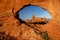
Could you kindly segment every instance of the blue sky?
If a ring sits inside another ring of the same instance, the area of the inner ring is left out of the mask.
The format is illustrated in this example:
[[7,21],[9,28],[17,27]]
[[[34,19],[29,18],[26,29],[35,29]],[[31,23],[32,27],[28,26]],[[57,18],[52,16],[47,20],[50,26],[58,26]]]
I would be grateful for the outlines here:
[[51,19],[51,15],[48,13],[49,12],[45,10],[38,6],[27,6],[25,7],[21,10],[19,12],[19,18],[23,19],[21,20],[31,19],[32,18],[32,14],[33,14],[37,17],[45,17],[47,19]]

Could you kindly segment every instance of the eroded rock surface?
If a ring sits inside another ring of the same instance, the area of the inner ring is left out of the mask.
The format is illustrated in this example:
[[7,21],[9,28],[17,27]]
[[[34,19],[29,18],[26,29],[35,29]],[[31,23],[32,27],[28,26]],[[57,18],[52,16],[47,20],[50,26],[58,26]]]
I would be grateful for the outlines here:
[[42,40],[43,39],[42,36],[36,33],[33,28],[29,27],[28,26],[24,24],[20,24],[20,21],[14,17],[17,11],[21,9],[24,5],[26,5],[30,4],[40,6],[46,10],[51,14],[52,18],[52,20],[48,23],[45,25],[35,25],[37,26],[31,25],[36,28],[40,31],[46,31],[48,33],[49,39],[50,40],[60,40],[60,1],[58,0],[28,0],[30,1],[26,0],[0,0],[0,32],[3,32],[4,31],[6,35],[10,34],[8,35],[13,36],[17,38],[17,40]]

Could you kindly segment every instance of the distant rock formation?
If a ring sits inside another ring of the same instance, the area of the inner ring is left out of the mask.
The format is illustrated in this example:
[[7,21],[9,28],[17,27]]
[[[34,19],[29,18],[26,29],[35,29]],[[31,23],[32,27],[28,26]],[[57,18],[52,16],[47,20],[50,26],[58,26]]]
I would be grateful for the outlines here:
[[34,13],[32,16],[32,22],[46,22],[47,21],[45,17],[41,18],[39,17],[35,17]]
[[33,21],[35,17],[36,18],[34,14],[32,14],[32,19]]
[[35,17],[34,13],[32,16],[32,17],[31,21],[30,19],[26,19],[25,21],[30,23],[37,22],[43,22],[47,23],[48,22],[46,18],[44,17],[45,18]]

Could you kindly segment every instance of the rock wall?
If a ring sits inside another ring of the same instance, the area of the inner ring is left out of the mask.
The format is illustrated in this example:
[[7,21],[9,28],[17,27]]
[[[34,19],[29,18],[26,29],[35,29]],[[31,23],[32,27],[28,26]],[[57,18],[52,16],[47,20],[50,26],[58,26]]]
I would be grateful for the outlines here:
[[[26,27],[26,25],[24,24],[20,25],[19,20],[14,17],[15,14],[16,16],[16,12],[21,9],[24,5],[26,5],[30,4],[39,6],[48,11],[52,17],[52,20],[48,23],[46,25],[42,25],[41,27],[41,25],[37,25],[37,27],[36,28],[41,31],[47,31],[48,35],[50,39],[48,40],[60,40],[60,17],[59,19],[60,15],[60,0],[0,0],[0,30],[1,28],[0,32],[3,32],[3,30],[6,34],[7,35],[13,36],[17,38],[19,40],[40,40],[41,39],[42,40],[40,35],[36,34],[32,28]],[[35,26],[34,25],[34,27],[35,27]]]

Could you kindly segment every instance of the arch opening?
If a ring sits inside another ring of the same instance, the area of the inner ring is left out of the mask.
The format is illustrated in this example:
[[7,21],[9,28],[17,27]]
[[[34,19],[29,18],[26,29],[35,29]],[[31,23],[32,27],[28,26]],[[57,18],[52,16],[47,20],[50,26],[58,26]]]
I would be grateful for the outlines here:
[[51,19],[52,18],[48,11],[39,6],[32,5],[28,4],[30,5],[26,5],[21,8],[18,12],[19,17],[18,18],[22,20],[31,24],[43,24],[41,25],[48,23]]

